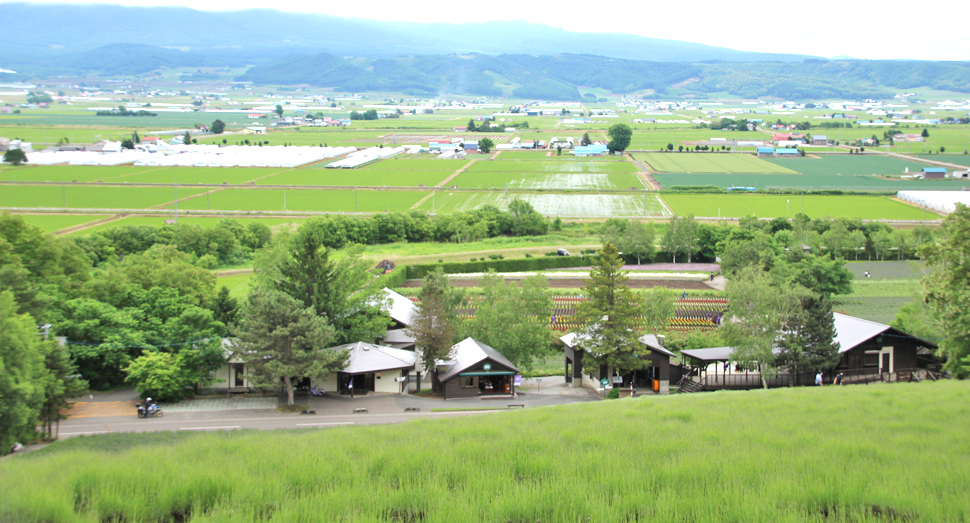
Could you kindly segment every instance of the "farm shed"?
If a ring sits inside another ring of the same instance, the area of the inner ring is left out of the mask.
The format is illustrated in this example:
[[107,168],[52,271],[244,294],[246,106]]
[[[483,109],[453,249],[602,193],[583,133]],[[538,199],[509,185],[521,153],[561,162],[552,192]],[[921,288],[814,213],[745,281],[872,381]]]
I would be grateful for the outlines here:
[[958,191],[897,191],[897,197],[903,200],[943,213],[948,214],[954,212],[957,203],[970,206],[970,192]]
[[314,380],[314,384],[326,391],[337,391],[342,394],[357,394],[369,392],[394,394],[407,392],[410,371],[415,368],[417,356],[411,351],[361,342],[327,348],[330,350],[348,352],[348,360],[342,371],[330,374],[319,380]]
[[776,148],[775,151],[775,157],[799,157],[800,153],[798,149],[794,148]]
[[812,145],[823,146],[828,145],[828,140],[826,135],[816,135],[812,137]]
[[584,369],[583,359],[585,352],[577,346],[583,334],[579,331],[564,335],[560,339],[564,345],[565,380],[575,387],[585,387],[595,389],[602,388],[600,380],[607,378],[613,387],[633,387],[639,391],[653,390],[659,394],[669,394],[670,366],[670,357],[675,355],[663,347],[663,339],[653,334],[646,334],[638,339],[650,351],[643,358],[649,359],[651,363],[648,367],[621,375],[614,373],[604,365],[597,369]]
[[496,395],[515,395],[514,375],[519,374],[519,369],[495,349],[469,337],[454,345],[450,354],[450,360],[437,362],[436,380],[439,384],[441,393],[444,399],[463,398]]
[[942,167],[923,167],[922,170],[921,179],[944,179],[946,176],[946,169]]
[[775,153],[775,149],[772,147],[757,147],[757,155],[760,157],[772,157]]
[[605,145],[597,144],[593,144],[585,146],[578,146],[574,147],[573,152],[575,156],[579,156],[583,157],[588,156],[597,156],[605,154],[607,152],[607,148]]

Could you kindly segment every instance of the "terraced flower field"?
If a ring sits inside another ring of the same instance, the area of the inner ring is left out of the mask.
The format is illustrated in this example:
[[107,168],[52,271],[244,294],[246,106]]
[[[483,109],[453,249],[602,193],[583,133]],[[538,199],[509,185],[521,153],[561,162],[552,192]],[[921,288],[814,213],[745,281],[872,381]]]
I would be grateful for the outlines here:
[[789,168],[773,164],[749,154],[723,153],[634,153],[634,158],[645,162],[656,171],[663,172],[688,173],[746,173],[769,174],[797,174],[797,172]]

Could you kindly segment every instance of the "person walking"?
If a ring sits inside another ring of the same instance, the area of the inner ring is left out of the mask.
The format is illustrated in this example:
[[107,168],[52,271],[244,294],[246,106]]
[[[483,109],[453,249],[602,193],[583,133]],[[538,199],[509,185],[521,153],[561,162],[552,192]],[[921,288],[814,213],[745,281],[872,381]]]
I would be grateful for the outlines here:
[[843,379],[844,377],[842,372],[840,371],[836,376],[834,380],[834,385],[842,386],[844,383],[843,384]]
[[710,281],[713,282],[714,278],[714,272],[712,272],[714,271],[710,272]]
[[821,371],[820,370],[816,376],[815,381],[816,386],[823,386],[823,376]]

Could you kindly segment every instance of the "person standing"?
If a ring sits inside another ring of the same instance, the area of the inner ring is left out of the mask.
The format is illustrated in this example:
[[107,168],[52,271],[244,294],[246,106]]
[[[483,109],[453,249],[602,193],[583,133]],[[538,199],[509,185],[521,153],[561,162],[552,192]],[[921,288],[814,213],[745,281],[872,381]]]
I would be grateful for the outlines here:
[[815,381],[816,386],[822,386],[823,384],[823,376],[821,371],[820,370],[816,376]]
[[836,376],[834,380],[834,385],[842,386],[843,384],[843,379],[844,377],[842,372],[840,371]]
[[714,272],[712,272],[714,271],[710,272],[710,281],[713,282],[714,278]]

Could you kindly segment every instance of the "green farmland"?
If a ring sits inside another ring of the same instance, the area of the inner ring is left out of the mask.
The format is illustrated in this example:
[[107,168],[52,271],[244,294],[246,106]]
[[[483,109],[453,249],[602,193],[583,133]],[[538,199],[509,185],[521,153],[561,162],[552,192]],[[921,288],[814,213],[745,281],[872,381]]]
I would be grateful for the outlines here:
[[159,170],[159,167],[106,166],[68,166],[64,165],[48,166],[24,166],[15,168],[4,165],[0,171],[0,181],[48,182],[87,182],[104,181],[108,179],[122,177],[138,173],[145,173]]
[[284,211],[284,202],[286,211],[335,212],[364,212],[369,213],[389,211],[406,211],[428,193],[424,191],[390,191],[364,190],[356,191],[356,209],[355,209],[355,190],[295,190],[273,189],[224,189],[211,192],[208,198],[204,195],[178,203],[180,210],[203,210]]
[[411,155],[407,155],[403,157],[384,160],[367,165],[357,170],[380,170],[384,171],[403,170],[442,171],[452,172],[465,166],[470,163],[469,159],[460,160],[416,159],[406,158]]
[[387,171],[372,169],[297,169],[283,172],[257,181],[256,185],[283,185],[306,186],[318,185],[329,186],[392,186],[401,187],[434,186],[452,174],[452,170],[399,170]]
[[[746,194],[664,194],[663,199],[673,212],[678,215],[692,214],[698,217],[735,217],[754,216],[761,218],[786,217],[786,204],[789,217],[801,212],[815,218],[830,217],[835,218],[909,220],[924,220],[924,210],[891,199],[884,196],[865,196],[781,195]],[[925,219],[940,219],[938,215],[926,211]]]
[[[208,228],[215,227],[222,219],[230,219],[238,221],[244,225],[251,221],[256,220],[274,229],[283,228],[294,228],[303,222],[307,218],[299,217],[255,217],[228,215],[219,217],[179,216],[178,221],[179,225],[198,225]],[[160,227],[165,225],[167,220],[173,219],[173,215],[159,215],[157,216],[128,216],[71,233],[71,235],[84,235],[115,227],[140,226],[151,226]],[[24,218],[29,222],[34,223],[30,220],[39,215],[29,215],[25,214]]]
[[669,212],[655,193],[646,195],[642,193],[635,195],[607,194],[539,194],[519,193],[507,195],[501,192],[478,193],[474,192],[452,192],[438,191],[435,196],[424,201],[420,206],[420,210],[439,214],[471,210],[487,205],[492,205],[501,209],[507,209],[508,202],[513,198],[519,198],[528,202],[539,212],[548,216],[591,216],[595,217],[624,216],[669,216]]
[[919,156],[919,157],[927,160],[950,163],[970,167],[970,155],[928,155],[926,156]]
[[573,173],[567,172],[561,173],[508,171],[498,172],[466,171],[456,177],[447,185],[456,185],[461,188],[500,188],[504,187],[537,190],[551,190],[555,189],[574,190],[583,190],[645,188],[643,183],[635,173],[602,173],[588,172]]
[[623,399],[379,426],[352,426],[291,431],[173,432],[76,436],[30,453],[0,461],[0,521],[64,523],[98,521],[284,522],[315,521],[542,523],[669,521],[817,522],[964,521],[969,520],[970,463],[970,387],[956,379],[934,382],[791,388]]
[[671,153],[635,153],[634,158],[645,162],[655,170],[661,172],[712,173],[798,174],[794,170],[773,164],[749,154],[721,153]]
[[839,154],[841,155],[827,155],[816,157],[808,157],[789,159],[778,159],[774,158],[765,160],[778,166],[809,175],[837,174],[848,175],[861,174],[896,175],[903,174],[908,167],[910,173],[917,173],[928,164],[910,161],[892,157],[871,154],[859,155]]
[[[86,208],[109,209],[145,209],[172,203],[176,195],[174,188],[170,187],[107,187],[67,185],[65,186],[3,186],[0,192],[0,207],[45,208],[68,208],[81,209]],[[183,198],[202,193],[203,189],[178,187],[177,198]]]
[[25,214],[21,215],[28,224],[41,228],[46,232],[54,232],[63,229],[102,219],[109,217],[106,215],[89,215],[49,214],[51,215],[35,214]]
[[485,171],[490,172],[526,172],[539,173],[543,172],[554,173],[633,173],[637,172],[636,166],[631,162],[621,161],[581,161],[577,160],[561,161],[547,159],[543,161],[493,160],[483,160],[476,162],[467,168],[467,172]]
[[726,188],[731,187],[754,187],[760,189],[805,189],[810,190],[835,189],[849,191],[887,191],[910,190],[962,190],[970,187],[970,180],[937,180],[891,179],[870,175],[837,175],[829,174],[797,175],[732,174],[656,173],[651,176],[665,188],[688,185],[713,185]]

